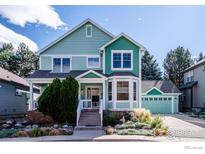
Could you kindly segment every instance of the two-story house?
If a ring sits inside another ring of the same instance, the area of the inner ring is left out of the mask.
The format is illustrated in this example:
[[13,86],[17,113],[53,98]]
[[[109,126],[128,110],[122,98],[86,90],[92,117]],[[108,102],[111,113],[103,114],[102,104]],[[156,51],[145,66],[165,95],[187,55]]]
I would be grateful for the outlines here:
[[[171,81],[141,81],[141,55],[146,48],[122,32],[119,36],[115,36],[91,20],[87,19],[59,38],[41,50],[39,51],[40,59],[40,70],[36,71],[28,78],[31,87],[35,84],[41,85],[41,93],[46,87],[46,86],[56,78],[65,79],[68,75],[73,77],[79,82],[79,103],[77,111],[78,115],[77,120],[78,118],[77,124],[79,124],[80,118],[84,113],[80,112],[84,109],[95,109],[99,110],[101,123],[102,126],[102,116],[103,110],[121,111],[130,110],[134,108],[143,107],[150,109],[153,113],[174,113],[178,112],[178,96],[180,92]],[[32,100],[31,98],[30,109],[33,109]],[[87,122],[82,125],[95,125]],[[93,118],[98,116],[94,115]]]
[[184,100],[184,104],[183,106],[184,108],[189,110],[193,108],[205,108],[205,59],[202,59],[202,60],[198,62],[194,65],[188,68],[184,71],[184,86],[183,86],[180,88],[183,92]]

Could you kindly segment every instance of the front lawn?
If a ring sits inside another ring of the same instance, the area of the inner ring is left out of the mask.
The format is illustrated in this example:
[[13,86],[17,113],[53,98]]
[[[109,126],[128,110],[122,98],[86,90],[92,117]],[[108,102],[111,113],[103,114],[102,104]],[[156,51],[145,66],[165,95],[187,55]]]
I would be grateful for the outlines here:
[[112,114],[113,115],[106,116],[105,122],[104,120],[104,125],[107,125],[106,129],[105,127],[106,134],[111,135],[109,134],[128,135],[135,135],[154,136],[163,136],[168,134],[168,127],[164,125],[162,119],[161,120],[160,116],[153,116],[150,112],[149,110],[141,109],[136,109],[134,110],[128,114],[124,114],[120,120],[117,119],[116,115]]

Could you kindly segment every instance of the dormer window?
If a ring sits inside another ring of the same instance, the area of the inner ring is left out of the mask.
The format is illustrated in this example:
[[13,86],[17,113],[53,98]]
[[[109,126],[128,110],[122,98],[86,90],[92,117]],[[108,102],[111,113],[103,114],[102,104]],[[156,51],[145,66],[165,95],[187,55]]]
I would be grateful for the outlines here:
[[88,24],[86,26],[86,37],[92,37],[92,25]]

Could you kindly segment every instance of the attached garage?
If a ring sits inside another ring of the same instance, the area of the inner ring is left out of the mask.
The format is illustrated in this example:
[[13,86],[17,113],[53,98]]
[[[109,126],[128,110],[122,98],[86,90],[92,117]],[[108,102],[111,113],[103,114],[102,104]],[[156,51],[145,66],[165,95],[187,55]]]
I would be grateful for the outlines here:
[[149,109],[151,113],[158,114],[170,114],[177,113],[178,111],[178,104],[179,100],[178,98],[181,93],[173,83],[169,80],[152,81],[148,80],[149,81],[143,80],[142,83],[142,108],[144,108]]

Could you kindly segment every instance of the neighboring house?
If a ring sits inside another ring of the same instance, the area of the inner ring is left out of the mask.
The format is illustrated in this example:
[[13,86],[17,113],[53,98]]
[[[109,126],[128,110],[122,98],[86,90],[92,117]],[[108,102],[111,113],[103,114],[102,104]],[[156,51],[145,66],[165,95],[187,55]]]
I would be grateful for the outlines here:
[[[29,93],[29,86],[28,82],[24,79],[4,69],[0,67],[0,116],[4,116],[17,115],[25,114],[28,109],[28,101],[29,97],[28,97],[27,93]],[[39,93],[39,89],[35,88],[35,93],[37,95],[36,93]]]
[[184,71],[184,86],[180,87],[180,88],[183,92],[184,99],[183,100],[184,104],[183,106],[185,110],[189,110],[193,108],[205,108],[205,59],[202,59],[202,60],[198,62],[194,65],[188,68]]
[[[162,81],[158,84],[154,84],[153,82],[141,81],[141,55],[145,48],[127,35],[122,33],[117,36],[115,36],[91,20],[87,19],[77,26],[41,50],[39,51],[40,59],[40,69],[32,74],[28,79],[32,86],[33,84],[37,84],[41,86],[41,92],[56,78],[65,79],[68,75],[73,77],[79,82],[79,103],[77,113],[78,113],[77,122],[78,125],[95,125],[94,123],[80,119],[89,115],[93,115],[92,121],[96,121],[97,114],[93,114],[86,115],[85,112],[80,112],[84,109],[99,109],[101,123],[99,124],[102,125],[102,116],[103,110],[122,111],[128,111],[136,108],[145,106],[148,109],[157,113],[174,113],[178,112],[177,107],[178,103],[178,99],[177,97],[180,93],[173,84],[172,82]],[[167,84],[176,90],[170,89],[166,90],[166,87],[161,88]],[[141,84],[145,85],[146,89],[141,89]],[[151,96],[156,100],[152,103]],[[150,102],[147,102],[147,97],[149,97]],[[32,109],[32,104],[30,104],[30,109]],[[154,91],[157,91],[157,95]]]

